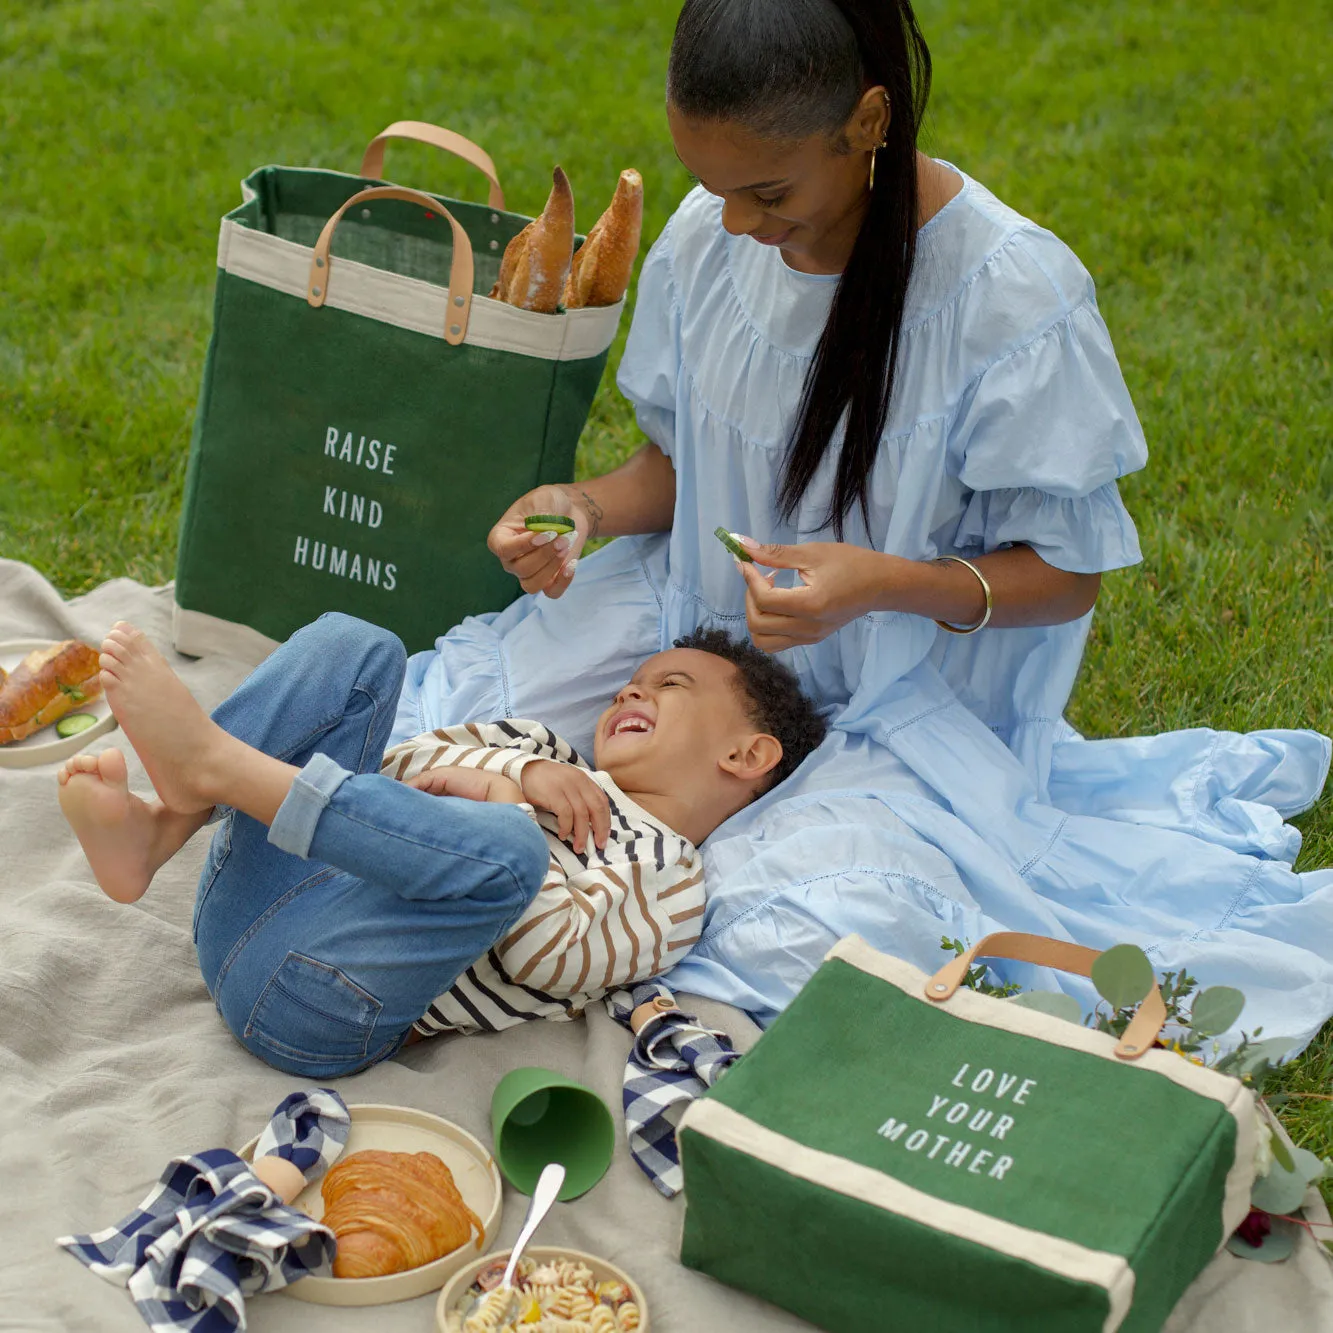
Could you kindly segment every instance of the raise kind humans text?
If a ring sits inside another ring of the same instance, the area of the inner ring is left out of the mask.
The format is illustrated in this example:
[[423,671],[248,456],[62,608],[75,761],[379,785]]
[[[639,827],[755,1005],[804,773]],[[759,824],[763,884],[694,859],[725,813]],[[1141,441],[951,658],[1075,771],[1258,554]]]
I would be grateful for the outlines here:
[[974,1071],[970,1064],[962,1064],[945,1092],[931,1094],[929,1108],[924,1110],[923,1121],[914,1128],[907,1122],[890,1116],[877,1130],[878,1135],[906,1151],[938,1164],[995,1180],[1002,1180],[1015,1161],[998,1146],[1017,1122],[1007,1109],[1024,1107],[1037,1081],[985,1067]]
[[[295,539],[293,562],[306,568],[392,592],[397,587],[397,566],[354,550],[350,546],[299,535]],[[394,476],[396,445],[331,426],[327,427],[324,439],[323,457],[341,466],[340,473],[352,469],[388,476]],[[381,529],[385,512],[380,501],[362,494],[354,481],[353,487],[324,484],[320,515],[334,519],[339,525],[355,525],[371,530]]]

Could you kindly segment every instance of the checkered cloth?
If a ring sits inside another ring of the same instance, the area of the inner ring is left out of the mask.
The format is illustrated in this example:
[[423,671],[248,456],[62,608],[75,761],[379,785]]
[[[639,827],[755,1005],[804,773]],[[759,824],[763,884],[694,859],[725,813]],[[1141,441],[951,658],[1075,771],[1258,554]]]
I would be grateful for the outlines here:
[[[671,1010],[650,1017],[637,1034],[625,1069],[622,1095],[629,1149],[635,1161],[664,1196],[673,1198],[684,1186],[675,1129],[688,1104],[715,1083],[725,1070],[740,1056],[724,1033],[702,1027],[694,1016]],[[641,1005],[662,997],[673,1000],[670,990],[660,982],[649,981],[605,997],[607,1010],[615,1020],[629,1029],[631,1013]]]
[[[216,1149],[171,1160],[157,1185],[137,1209],[113,1227],[92,1235],[61,1237],[57,1242],[101,1277],[126,1288],[153,1333],[225,1333],[245,1328],[244,1297],[281,1288],[310,1273],[329,1273],[336,1243],[329,1229],[286,1204],[232,1151]],[[349,1134],[350,1116],[338,1093],[322,1089],[292,1094],[280,1104],[256,1145],[255,1158],[277,1154],[299,1168],[309,1183],[320,1178],[341,1153]]]

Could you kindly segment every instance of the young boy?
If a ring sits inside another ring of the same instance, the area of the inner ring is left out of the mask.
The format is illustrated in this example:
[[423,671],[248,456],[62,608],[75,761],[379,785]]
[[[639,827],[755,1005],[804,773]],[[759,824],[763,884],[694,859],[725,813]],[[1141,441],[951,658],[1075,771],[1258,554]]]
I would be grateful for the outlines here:
[[118,902],[138,899],[160,867],[208,820],[221,818],[200,880],[193,930],[204,979],[225,1021],[245,1047],[279,1069],[315,1079],[349,1074],[390,1056],[415,1036],[502,1028],[531,1017],[572,1017],[600,994],[672,967],[696,939],[705,904],[698,844],[731,815],[794,770],[823,737],[825,726],[789,671],[758,650],[716,631],[700,631],[643,664],[598,720],[592,770],[567,744],[536,723],[518,720],[450,728],[385,750],[403,677],[405,650],[392,633],[336,613],[300,630],[268,658],[209,719],[143,633],[120,622],[102,645],[102,681],[111,707],[153,782],[158,799],[146,802],[128,792],[124,755],[115,750],[72,758],[60,774],[60,802],[103,889]]

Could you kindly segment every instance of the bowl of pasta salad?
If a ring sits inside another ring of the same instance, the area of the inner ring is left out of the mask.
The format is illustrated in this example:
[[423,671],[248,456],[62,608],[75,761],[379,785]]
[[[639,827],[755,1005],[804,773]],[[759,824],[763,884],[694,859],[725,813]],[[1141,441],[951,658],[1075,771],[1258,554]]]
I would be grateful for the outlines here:
[[488,1303],[484,1300],[473,1310],[474,1300],[499,1287],[510,1252],[500,1250],[461,1267],[442,1288],[436,1310],[438,1333],[534,1333],[541,1329],[558,1327],[562,1333],[649,1333],[648,1311],[641,1289],[626,1273],[608,1261],[586,1253],[559,1246],[528,1246],[517,1266],[514,1285],[517,1299]]

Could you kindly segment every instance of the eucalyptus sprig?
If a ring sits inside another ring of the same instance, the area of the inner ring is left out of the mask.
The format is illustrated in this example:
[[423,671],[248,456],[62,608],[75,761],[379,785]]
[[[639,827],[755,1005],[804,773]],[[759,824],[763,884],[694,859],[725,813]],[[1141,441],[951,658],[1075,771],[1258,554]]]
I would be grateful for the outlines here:
[[[996,985],[987,981],[988,967],[984,964],[978,964],[969,968],[961,984],[980,993],[1005,1000],[1021,992],[1021,986],[1013,981]],[[951,951],[955,957],[960,957],[967,952],[968,947],[963,941],[941,936],[941,949],[947,952]]]

